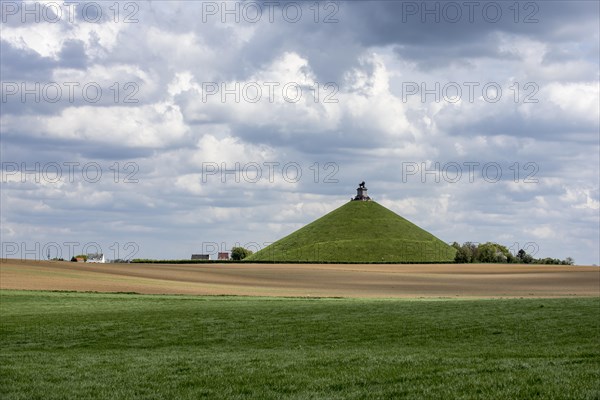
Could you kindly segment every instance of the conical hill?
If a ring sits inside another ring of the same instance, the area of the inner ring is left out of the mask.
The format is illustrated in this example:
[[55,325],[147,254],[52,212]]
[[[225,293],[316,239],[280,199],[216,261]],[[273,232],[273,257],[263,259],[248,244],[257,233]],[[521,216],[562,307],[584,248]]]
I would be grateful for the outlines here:
[[455,249],[426,231],[388,209],[373,201],[351,201],[250,256],[244,261],[300,262],[363,262],[367,263],[386,262],[453,262]]

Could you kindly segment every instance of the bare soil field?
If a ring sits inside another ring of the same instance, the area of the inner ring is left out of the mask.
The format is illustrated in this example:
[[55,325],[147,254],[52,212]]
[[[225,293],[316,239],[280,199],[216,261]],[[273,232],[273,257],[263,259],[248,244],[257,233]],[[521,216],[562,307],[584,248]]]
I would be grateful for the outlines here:
[[0,263],[0,289],[97,291],[102,292],[134,292],[148,294],[242,295],[265,296],[342,297],[380,298],[399,297],[409,298],[462,297],[492,298],[503,297],[549,297],[600,296],[600,267],[500,264],[404,264],[400,265],[372,264],[114,264],[98,264],[2,259]]

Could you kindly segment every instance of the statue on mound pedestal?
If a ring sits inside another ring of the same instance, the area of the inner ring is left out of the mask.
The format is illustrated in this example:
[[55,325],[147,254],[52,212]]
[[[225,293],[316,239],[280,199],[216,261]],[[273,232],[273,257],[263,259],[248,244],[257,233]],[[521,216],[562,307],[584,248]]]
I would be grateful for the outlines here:
[[353,198],[352,201],[367,201],[371,200],[369,196],[367,194],[367,189],[364,181],[362,181],[357,189],[357,193],[356,197]]

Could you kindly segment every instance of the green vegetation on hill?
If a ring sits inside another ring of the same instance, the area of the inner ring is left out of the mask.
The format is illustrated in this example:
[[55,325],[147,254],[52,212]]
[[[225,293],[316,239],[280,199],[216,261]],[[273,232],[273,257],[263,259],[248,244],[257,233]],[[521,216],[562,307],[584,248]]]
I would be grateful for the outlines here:
[[484,300],[387,300],[164,296],[112,294],[0,291],[0,399],[16,399],[279,399],[597,399],[600,394],[598,330],[600,298]]
[[299,261],[324,262],[453,262],[456,250],[439,239],[414,224],[375,202],[351,201],[245,259],[245,261],[262,261],[285,262]]

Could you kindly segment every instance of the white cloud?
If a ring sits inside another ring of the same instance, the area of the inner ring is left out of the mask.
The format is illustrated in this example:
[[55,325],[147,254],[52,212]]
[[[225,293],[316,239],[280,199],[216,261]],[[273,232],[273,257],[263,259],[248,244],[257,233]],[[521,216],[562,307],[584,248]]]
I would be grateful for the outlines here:
[[36,119],[26,115],[18,116],[9,115],[3,118],[3,129],[25,132],[38,139],[87,140],[101,144],[110,144],[115,146],[140,147],[162,147],[182,139],[189,129],[184,123],[181,114],[176,106],[158,103],[151,105],[136,107],[95,107],[91,106],[69,107],[63,110],[57,115],[39,115]]
[[[118,44],[117,38],[120,32],[131,26],[123,23],[102,23],[86,22],[81,11],[71,16],[70,11],[71,7],[64,4],[68,3],[49,1],[53,6],[49,8],[39,1],[27,1],[21,6],[31,11],[38,10],[27,15],[23,12],[18,12],[11,16],[7,16],[8,21],[24,20],[31,23],[18,25],[10,24],[3,24],[2,33],[2,39],[20,49],[30,49],[42,56],[57,59],[66,40],[81,40],[84,44],[86,52],[90,57],[97,57],[114,49]],[[53,12],[57,5],[61,5],[58,17]],[[91,14],[88,18],[92,21]],[[76,3],[72,1],[72,6]]]
[[598,82],[572,83],[565,84],[556,82],[548,85],[543,89],[548,92],[542,92],[543,97],[548,99],[551,102],[559,106],[562,111],[567,115],[577,118],[579,120],[584,120],[592,123],[597,122],[600,118],[600,89]]
[[[579,209],[585,209],[596,210],[600,209],[600,204],[599,200],[592,197],[592,189],[570,187],[566,187],[564,195],[559,198],[568,203],[570,203],[571,207]],[[596,193],[598,190],[596,188]]]
[[556,236],[556,230],[550,226],[548,225],[542,225],[544,226],[540,226],[533,228],[529,229],[525,229],[525,233],[526,232],[530,234],[535,238],[538,239],[548,239],[552,238]]

